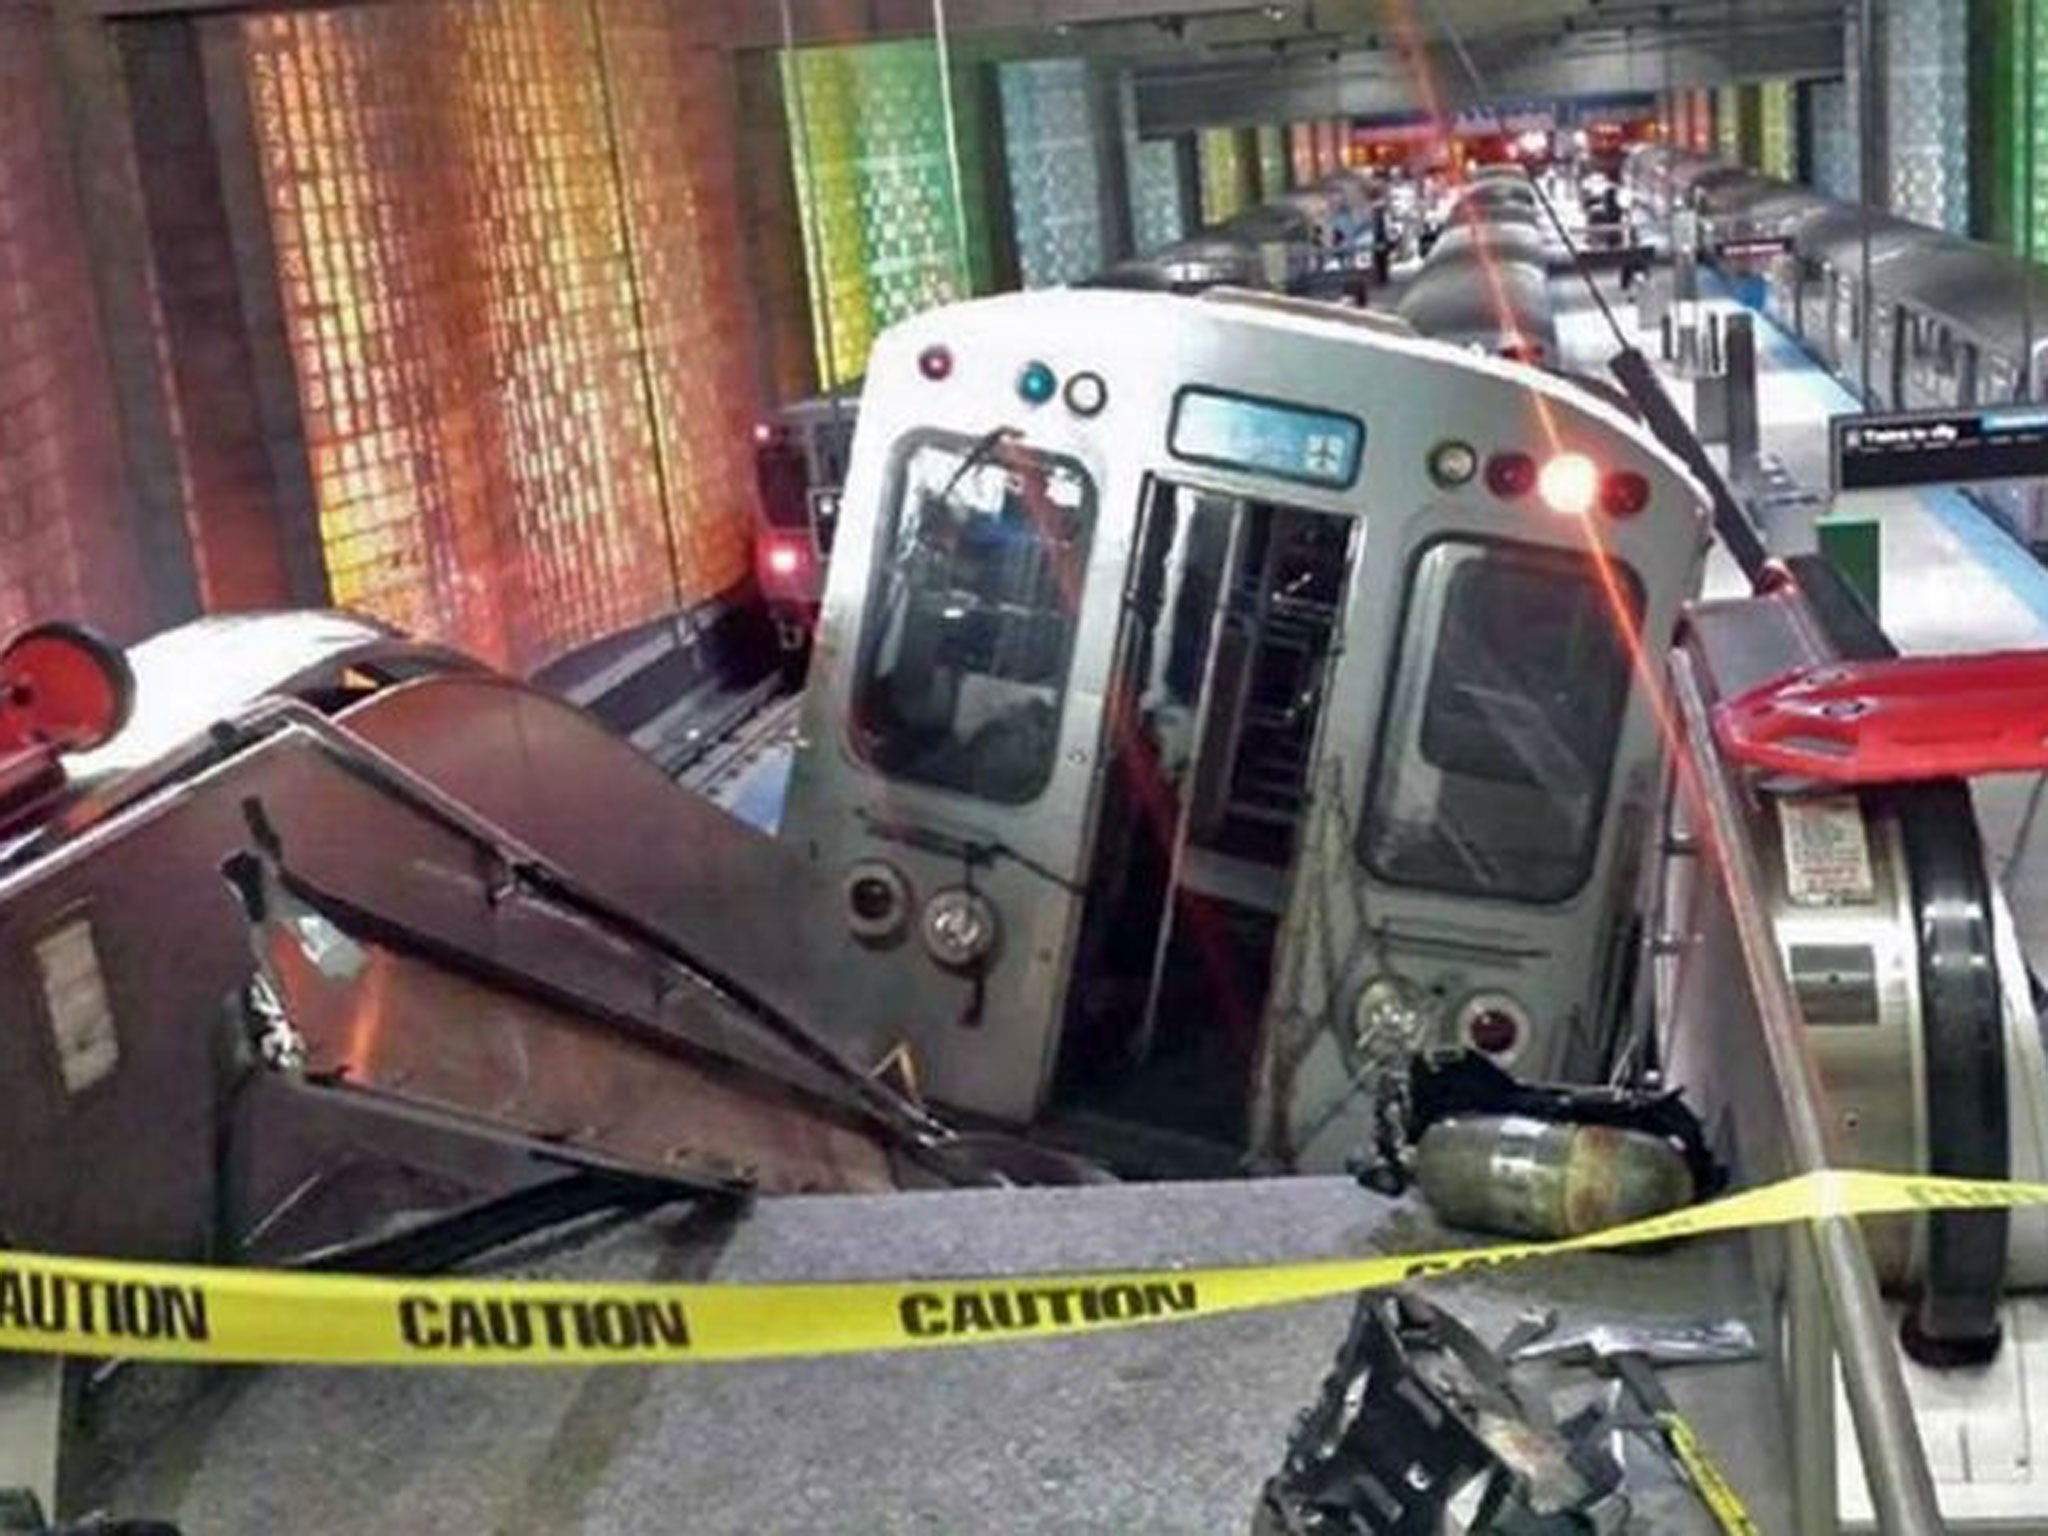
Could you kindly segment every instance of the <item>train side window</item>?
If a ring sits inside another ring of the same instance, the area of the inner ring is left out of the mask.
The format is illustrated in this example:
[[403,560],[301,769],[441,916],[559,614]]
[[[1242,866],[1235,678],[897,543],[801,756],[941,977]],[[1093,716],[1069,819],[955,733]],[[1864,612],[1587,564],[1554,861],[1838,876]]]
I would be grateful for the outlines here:
[[898,459],[893,513],[881,537],[854,694],[852,737],[856,749],[879,770],[893,777],[1002,803],[1023,804],[1043,792],[1052,772],[1095,511],[1095,486],[1079,463],[1008,442],[923,434],[912,438]]
[[[1614,752],[1629,693],[1627,648],[1606,588],[1588,555],[1529,545],[1450,539],[1427,548],[1410,575],[1399,655],[1358,851],[1369,869],[1390,882],[1461,894],[1538,902],[1566,900],[1586,882],[1595,853]],[[1641,615],[1640,589],[1631,573],[1615,567],[1632,627]]]

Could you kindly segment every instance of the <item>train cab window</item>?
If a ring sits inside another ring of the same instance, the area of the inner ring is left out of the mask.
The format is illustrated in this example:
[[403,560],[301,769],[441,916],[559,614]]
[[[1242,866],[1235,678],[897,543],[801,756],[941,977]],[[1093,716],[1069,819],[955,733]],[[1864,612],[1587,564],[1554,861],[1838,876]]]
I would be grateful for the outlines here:
[[1095,507],[1094,484],[1077,462],[1005,442],[924,435],[912,439],[895,476],[894,508],[879,548],[854,699],[853,738],[856,747],[878,770],[897,778],[1005,804],[1024,804],[1042,792],[1052,772]]
[[[1629,668],[1622,634],[1600,575],[1585,555],[1527,545],[1457,540],[1432,545],[1415,565],[1410,581],[1400,646],[1359,853],[1371,871],[1390,882],[1461,894],[1544,903],[1567,899],[1585,883],[1594,857],[1616,741],[1628,699]],[[1640,591],[1626,571],[1619,572],[1634,623],[1640,612]]]

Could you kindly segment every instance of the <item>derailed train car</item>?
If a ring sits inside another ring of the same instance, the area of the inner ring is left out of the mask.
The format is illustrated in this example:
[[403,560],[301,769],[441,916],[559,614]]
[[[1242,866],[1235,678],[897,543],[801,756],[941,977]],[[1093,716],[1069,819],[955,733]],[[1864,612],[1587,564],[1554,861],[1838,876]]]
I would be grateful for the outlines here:
[[783,831],[816,870],[811,936],[845,984],[833,1020],[862,1053],[907,1043],[935,1100],[1013,1124],[1137,1103],[1169,1127],[1291,1166],[1335,1167],[1358,1144],[1357,1051],[1399,1050],[1425,1023],[1536,1076],[1596,1070],[1638,847],[1626,828],[1653,789],[1654,727],[1630,681],[1630,636],[1668,632],[1704,554],[1698,493],[1681,469],[1604,404],[1561,382],[1318,311],[1216,296],[1198,303],[1077,292],[963,305],[898,327],[875,352]]

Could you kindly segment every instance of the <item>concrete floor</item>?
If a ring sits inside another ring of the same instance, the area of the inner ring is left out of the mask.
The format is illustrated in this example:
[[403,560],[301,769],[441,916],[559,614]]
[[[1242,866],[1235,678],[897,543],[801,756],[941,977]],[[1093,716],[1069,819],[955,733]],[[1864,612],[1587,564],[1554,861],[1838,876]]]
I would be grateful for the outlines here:
[[[84,1490],[96,1503],[179,1519],[190,1536],[388,1536],[397,1531],[529,1536],[669,1531],[700,1536],[1002,1532],[1149,1533],[1207,1536],[1246,1531],[1256,1496],[1345,1334],[1350,1303],[1332,1301],[1166,1328],[928,1354],[655,1369],[436,1372],[272,1370],[212,1374],[132,1367],[86,1418],[104,1436]],[[687,1233],[659,1220],[633,1224],[565,1253],[511,1266],[518,1275],[793,1280],[1232,1263],[1416,1248],[1438,1239],[1419,1219],[1343,1179],[782,1199],[764,1204],[727,1233]],[[1766,1330],[1735,1246],[1704,1243],[1671,1253],[1562,1259],[1434,1293],[1487,1337],[1500,1337],[1535,1292],[1569,1299],[1564,1318],[1682,1323],[1734,1312]],[[1785,1441],[1768,1369],[1760,1363],[1667,1371],[1666,1379],[1770,1532],[1791,1529],[1779,1474]],[[1644,1456],[1637,1530],[1680,1535],[1713,1529],[1688,1496]]]

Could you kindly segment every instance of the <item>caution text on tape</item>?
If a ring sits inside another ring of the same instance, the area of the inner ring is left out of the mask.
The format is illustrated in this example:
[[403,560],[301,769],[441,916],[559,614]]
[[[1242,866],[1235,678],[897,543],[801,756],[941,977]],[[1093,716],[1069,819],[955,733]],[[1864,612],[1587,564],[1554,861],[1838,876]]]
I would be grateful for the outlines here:
[[800,1284],[633,1284],[446,1279],[410,1280],[0,1253],[0,1350],[219,1363],[354,1365],[522,1365],[720,1361],[929,1348],[1089,1333],[1290,1304],[1536,1258],[1834,1217],[2048,1204],[2048,1184],[1961,1180],[1836,1170],[1795,1178],[1623,1226],[1564,1240],[1419,1253],[1211,1268]]

